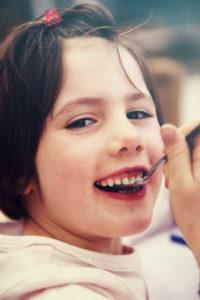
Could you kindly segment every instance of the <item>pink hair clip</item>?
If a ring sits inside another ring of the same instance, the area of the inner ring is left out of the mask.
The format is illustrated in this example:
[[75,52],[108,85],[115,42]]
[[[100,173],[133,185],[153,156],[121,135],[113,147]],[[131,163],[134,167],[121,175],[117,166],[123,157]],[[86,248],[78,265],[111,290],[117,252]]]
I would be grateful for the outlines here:
[[56,8],[52,8],[47,10],[46,10],[44,14],[44,22],[46,26],[50,26],[58,24],[62,21],[62,18],[59,12]]

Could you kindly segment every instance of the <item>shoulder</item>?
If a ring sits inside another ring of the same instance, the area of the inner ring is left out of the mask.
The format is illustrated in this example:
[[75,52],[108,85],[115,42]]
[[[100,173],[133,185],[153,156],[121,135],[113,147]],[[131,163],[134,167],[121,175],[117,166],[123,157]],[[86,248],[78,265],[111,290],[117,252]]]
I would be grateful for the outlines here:
[[[23,227],[23,223],[15,223],[10,224],[0,224],[0,283],[4,282],[0,286],[0,299],[2,296],[6,299],[17,299],[29,294],[31,299],[45,300],[46,299],[74,299],[103,300],[112,297],[116,299],[132,299],[133,295],[137,294],[139,289],[140,294],[144,294],[145,289],[144,282],[141,276],[138,260],[136,253],[121,255],[109,255],[90,251],[78,248],[50,238],[38,236],[21,236],[20,233]],[[130,298],[130,284],[132,293]],[[141,299],[139,297],[135,296],[135,299]]]

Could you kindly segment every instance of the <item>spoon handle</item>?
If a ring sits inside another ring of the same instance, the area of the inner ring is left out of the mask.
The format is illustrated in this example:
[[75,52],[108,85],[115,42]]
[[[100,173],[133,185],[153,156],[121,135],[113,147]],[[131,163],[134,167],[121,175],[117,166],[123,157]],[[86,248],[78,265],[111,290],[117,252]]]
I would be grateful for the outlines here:
[[199,133],[200,135],[200,124],[194,128],[186,137],[185,139],[186,139],[188,146],[190,150],[190,154],[191,153],[194,147],[194,139]]

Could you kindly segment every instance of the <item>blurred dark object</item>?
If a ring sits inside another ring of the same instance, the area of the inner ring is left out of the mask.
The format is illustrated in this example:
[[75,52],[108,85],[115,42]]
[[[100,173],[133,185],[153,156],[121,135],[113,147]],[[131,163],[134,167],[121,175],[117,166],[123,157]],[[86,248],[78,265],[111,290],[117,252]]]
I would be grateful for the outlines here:
[[149,60],[149,66],[154,84],[156,88],[160,101],[161,109],[163,113],[164,122],[171,123],[171,124],[180,125],[180,116],[181,94],[182,84],[186,71],[184,65],[177,61],[173,59],[165,57],[155,57]]
[[192,72],[199,72],[200,68],[200,23],[195,25],[163,26],[150,26],[144,25],[141,29],[134,33],[135,38],[141,46],[151,57],[155,57],[159,56],[173,58],[171,59],[177,60],[181,63],[185,64]]
[[29,1],[25,0],[16,1],[14,0],[0,0],[0,40],[6,36],[10,29],[12,27],[18,24],[20,24],[30,19],[31,12],[30,11]]
[[[137,23],[141,23],[148,19],[149,16],[151,16],[151,24],[163,25],[194,24],[200,22],[200,0],[169,0],[165,1],[157,0],[142,0],[138,1],[134,0],[98,0],[110,9],[115,17],[118,23],[123,24]],[[68,3],[72,3],[72,0],[56,0],[55,3],[60,7],[65,7]]]

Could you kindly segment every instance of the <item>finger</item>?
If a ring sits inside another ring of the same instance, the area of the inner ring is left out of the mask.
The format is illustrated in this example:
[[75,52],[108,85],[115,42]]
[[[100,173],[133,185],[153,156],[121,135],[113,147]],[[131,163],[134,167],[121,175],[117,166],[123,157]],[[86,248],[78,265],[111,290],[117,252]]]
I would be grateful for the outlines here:
[[180,131],[185,135],[183,136],[186,136],[196,127],[200,124],[200,120],[194,120],[194,121],[187,124],[185,124],[179,127]]
[[[184,135],[185,136],[187,136],[198,124],[199,126],[200,121],[198,120],[196,120],[191,123],[182,125],[179,129]],[[163,169],[165,180],[165,187],[168,188],[169,188],[169,180],[168,169],[166,165],[164,165]]]
[[168,169],[166,165],[166,163],[163,167],[164,178],[165,186],[168,190],[169,187],[169,180]]
[[192,180],[192,173],[189,150],[183,134],[180,130],[173,125],[166,124],[161,127],[161,135],[165,146],[164,150],[168,158],[168,162],[167,164],[168,168],[169,182],[169,186],[179,187],[181,184],[185,184]]

